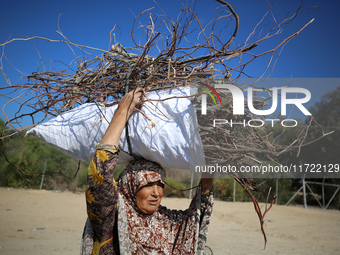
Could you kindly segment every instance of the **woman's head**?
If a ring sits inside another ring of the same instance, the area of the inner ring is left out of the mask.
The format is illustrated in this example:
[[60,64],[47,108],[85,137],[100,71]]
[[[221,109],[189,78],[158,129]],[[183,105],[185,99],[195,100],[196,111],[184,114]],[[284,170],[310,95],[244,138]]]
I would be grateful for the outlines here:
[[163,168],[157,163],[145,160],[137,160],[129,163],[120,175],[118,181],[118,185],[121,193],[129,202],[135,209],[145,214],[151,214],[157,210],[161,202],[163,194],[164,181],[165,177],[165,172]]

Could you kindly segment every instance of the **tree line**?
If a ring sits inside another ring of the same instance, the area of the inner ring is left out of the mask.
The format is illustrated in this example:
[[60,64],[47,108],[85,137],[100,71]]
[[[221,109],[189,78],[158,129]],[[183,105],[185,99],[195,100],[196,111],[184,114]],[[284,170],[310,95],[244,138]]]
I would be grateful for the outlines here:
[[[4,121],[0,119],[0,127],[3,131],[2,136],[8,136],[1,139],[0,172],[0,186],[20,188],[31,188],[35,189],[40,187],[42,177],[45,167],[45,176],[43,184],[43,188],[50,189],[66,189],[75,190],[82,185],[85,177],[83,173],[86,172],[87,164],[78,161],[69,157],[53,147],[32,136],[27,136],[23,133],[19,133],[9,136],[12,132],[4,126]],[[79,175],[75,176],[78,170]]]

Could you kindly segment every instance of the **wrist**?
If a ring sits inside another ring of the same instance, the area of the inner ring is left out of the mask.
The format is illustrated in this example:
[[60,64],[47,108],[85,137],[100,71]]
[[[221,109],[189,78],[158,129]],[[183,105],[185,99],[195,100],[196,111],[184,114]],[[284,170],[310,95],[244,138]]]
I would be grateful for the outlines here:
[[117,122],[122,123],[124,122],[123,126],[125,126],[125,123],[128,119],[131,114],[132,113],[129,113],[128,109],[127,109],[123,107],[119,107],[115,112],[112,118],[111,122]]

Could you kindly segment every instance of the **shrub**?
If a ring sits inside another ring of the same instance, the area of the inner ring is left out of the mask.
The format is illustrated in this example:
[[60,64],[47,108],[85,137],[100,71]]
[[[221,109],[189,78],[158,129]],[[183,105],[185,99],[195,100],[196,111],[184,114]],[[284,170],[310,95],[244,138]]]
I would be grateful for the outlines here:
[[170,177],[166,177],[165,180],[166,183],[164,189],[164,193],[163,195],[167,197],[177,197],[181,198],[185,197],[185,196],[187,192],[182,190],[188,189],[187,188],[186,184],[180,182],[180,181]]

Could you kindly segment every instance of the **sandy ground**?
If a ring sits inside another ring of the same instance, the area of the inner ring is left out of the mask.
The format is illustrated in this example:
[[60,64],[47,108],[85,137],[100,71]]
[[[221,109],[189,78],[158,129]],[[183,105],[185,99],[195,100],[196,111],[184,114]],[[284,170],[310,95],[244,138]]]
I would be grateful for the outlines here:
[[[340,254],[340,212],[336,211],[297,207],[273,206],[272,210],[267,214],[265,228],[268,238],[268,243],[265,251],[263,248],[264,244],[263,237],[260,231],[258,219],[251,203],[237,203],[216,201],[208,237],[208,244],[215,254],[306,254],[310,255],[329,254]],[[23,190],[0,188],[0,254],[13,255],[63,254],[64,255],[79,254],[80,241],[86,216],[84,195],[65,192],[30,190]],[[170,208],[183,209],[187,207],[190,201],[186,199],[164,198],[162,203]]]

